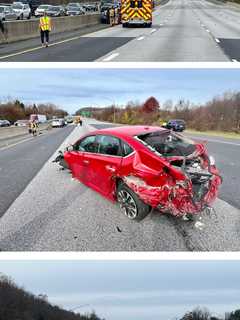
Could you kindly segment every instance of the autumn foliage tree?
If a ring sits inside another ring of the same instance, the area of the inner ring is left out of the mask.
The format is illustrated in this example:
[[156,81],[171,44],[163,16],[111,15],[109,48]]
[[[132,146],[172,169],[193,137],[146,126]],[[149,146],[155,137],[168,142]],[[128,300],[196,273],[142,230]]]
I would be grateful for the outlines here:
[[53,116],[58,117],[63,117],[69,114],[64,110],[60,108],[53,104],[49,103],[42,104],[36,105],[37,104],[30,105],[26,105],[20,101],[18,100],[9,100],[9,101],[1,103],[0,104],[0,119],[4,119],[8,120],[12,123],[18,120],[25,119],[29,119],[30,114],[35,114],[37,113],[46,115],[48,119],[51,119]]
[[99,108],[93,112],[94,117],[100,120],[109,121],[113,121],[113,110],[115,110],[115,116],[116,122],[126,124],[159,125],[171,119],[181,119],[185,120],[187,127],[201,131],[213,130],[218,131],[224,131],[240,133],[240,92],[227,92],[222,95],[215,97],[204,104],[195,105],[188,100],[180,99],[174,104],[170,99],[160,105],[158,101],[155,97],[149,97],[144,103],[134,102],[127,103],[125,107],[113,107]]
[[142,111],[145,113],[151,113],[158,112],[160,107],[159,104],[158,100],[154,97],[149,97],[145,102],[142,107]]

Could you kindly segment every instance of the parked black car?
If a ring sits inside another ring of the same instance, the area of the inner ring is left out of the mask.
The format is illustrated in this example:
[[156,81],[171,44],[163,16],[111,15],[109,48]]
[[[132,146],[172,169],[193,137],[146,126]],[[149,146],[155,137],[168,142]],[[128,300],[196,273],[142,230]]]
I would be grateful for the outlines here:
[[168,121],[166,125],[163,126],[167,128],[168,129],[172,129],[173,131],[177,131],[181,132],[185,130],[186,128],[186,124],[184,120],[180,119],[172,119]]
[[48,15],[49,16],[56,17],[63,16],[64,14],[63,10],[61,6],[52,6],[47,10],[46,11]]

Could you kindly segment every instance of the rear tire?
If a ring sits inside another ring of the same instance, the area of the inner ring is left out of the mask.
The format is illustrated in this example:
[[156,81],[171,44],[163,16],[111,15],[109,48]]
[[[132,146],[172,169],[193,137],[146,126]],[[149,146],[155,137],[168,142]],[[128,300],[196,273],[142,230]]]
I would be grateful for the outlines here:
[[142,220],[148,215],[151,210],[151,207],[143,202],[144,201],[140,200],[136,193],[132,190],[125,184],[124,183],[120,183],[117,188],[117,200],[119,204],[121,209],[127,217],[131,220],[141,221]]

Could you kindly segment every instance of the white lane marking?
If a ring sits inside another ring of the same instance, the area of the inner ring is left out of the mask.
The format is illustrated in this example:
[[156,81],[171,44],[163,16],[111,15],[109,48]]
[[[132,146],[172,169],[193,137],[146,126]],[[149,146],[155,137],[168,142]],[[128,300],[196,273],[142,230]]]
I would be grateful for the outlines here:
[[8,146],[0,147],[1,152],[3,150],[4,150],[8,149],[22,143],[33,139],[33,137],[29,137],[31,138],[27,138],[12,144],[6,145]]
[[114,53],[109,56],[103,59],[103,61],[109,61],[115,58],[120,54],[118,53]]
[[160,26],[163,26],[165,24],[161,23],[160,22]]
[[229,142],[225,141],[221,141],[213,139],[208,139],[207,137],[201,136],[203,137],[199,137],[191,135],[190,136],[194,139],[205,141],[214,142],[218,143],[227,144],[231,145],[238,146],[240,147],[240,143]]
[[139,41],[140,41],[144,39],[146,37],[142,36],[136,39]]
[[150,33],[152,34],[152,33],[156,32],[156,29],[152,29]]
[[206,32],[210,33],[210,30],[206,29]]
[[[21,51],[11,54],[3,56],[0,56],[0,60],[1,60],[12,57],[26,53],[27,53],[39,50],[47,50],[49,49],[41,46],[39,46],[37,47]],[[80,39],[83,36],[77,36],[75,37],[74,37],[67,39],[61,41],[55,42],[49,45],[49,47],[50,47],[64,43]]]
[[220,40],[216,38],[215,37],[215,41],[218,43],[220,43]]

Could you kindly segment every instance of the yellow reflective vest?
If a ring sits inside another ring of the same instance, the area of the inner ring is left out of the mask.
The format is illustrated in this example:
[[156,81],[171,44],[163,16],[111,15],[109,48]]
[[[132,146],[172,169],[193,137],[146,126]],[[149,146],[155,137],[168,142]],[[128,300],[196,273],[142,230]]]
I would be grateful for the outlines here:
[[47,31],[45,30],[51,31],[51,20],[48,16],[44,16],[40,18],[40,22],[39,26],[42,31]]

